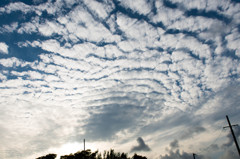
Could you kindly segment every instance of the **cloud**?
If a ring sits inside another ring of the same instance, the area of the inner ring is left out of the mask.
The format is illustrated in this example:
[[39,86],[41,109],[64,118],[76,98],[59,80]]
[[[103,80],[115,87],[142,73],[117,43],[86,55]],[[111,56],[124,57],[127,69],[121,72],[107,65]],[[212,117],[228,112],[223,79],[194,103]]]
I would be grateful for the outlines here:
[[[128,104],[117,104],[117,101],[124,100],[128,97],[119,98],[121,97],[112,97],[112,99],[110,98],[103,99],[101,100],[106,100],[110,102],[112,100],[115,104],[102,105],[95,108],[92,113],[90,117],[86,122],[84,126],[84,134],[76,137],[78,138],[82,138],[80,137],[84,136],[90,140],[96,141],[101,140],[99,141],[106,140],[112,140],[115,136],[116,138],[117,134],[123,132],[124,130],[133,129],[137,126],[137,122],[139,121],[141,116],[141,111],[145,109],[143,108]],[[77,132],[83,128],[78,126],[76,130]],[[90,111],[91,113],[91,109],[89,109]]]
[[[69,136],[72,132],[72,126],[74,126],[69,123],[75,123],[74,118],[69,114],[81,115],[78,113],[73,113],[71,109],[57,106],[35,105],[32,103],[22,101],[17,104],[18,110],[14,110],[12,104],[15,102],[8,102],[8,107],[4,108],[0,118],[7,124],[12,126],[5,127],[1,122],[0,128],[2,132],[6,132],[7,135],[2,136],[1,140],[7,143],[2,150],[7,152],[5,157],[11,158],[15,158],[19,157],[26,158],[27,156],[35,154],[48,150],[49,148],[56,147],[63,144],[68,140]],[[11,151],[16,148],[17,153],[10,153],[6,151]],[[23,144],[28,147],[27,149],[21,145]],[[9,140],[9,137],[14,138],[14,140]],[[25,97],[26,101],[28,99],[26,95]],[[61,115],[61,119],[59,118]],[[58,109],[55,108],[58,107]]]
[[4,26],[0,28],[0,33],[9,32],[7,33],[13,32],[19,27],[18,24],[18,22],[15,22],[9,25],[2,25]]
[[[190,152],[187,152],[183,150],[180,150],[184,148],[184,147],[181,143],[181,147],[179,144],[179,141],[175,139],[176,140],[174,140],[169,144],[170,148],[171,149],[167,148],[166,147],[167,154],[163,155],[160,155],[160,159],[191,159],[193,158],[193,154],[195,154],[195,158],[204,159],[212,159],[208,157],[208,154],[204,154],[203,151],[203,149],[201,152],[197,151],[197,154],[195,153],[196,151],[194,152],[193,153],[194,149],[191,144]],[[216,145],[212,145],[211,150],[212,150],[217,147],[218,148]]]
[[175,140],[170,143],[170,145],[171,149],[175,149],[180,147],[179,146],[178,140],[175,139]]
[[[193,153],[189,153],[184,151],[180,151],[180,147],[179,146],[178,140],[174,139],[176,140],[173,140],[170,144],[170,151],[167,147],[166,149],[168,152],[168,154],[162,155],[160,155],[160,159],[192,159],[193,157]],[[198,155],[194,154],[198,157],[196,158],[203,159],[207,159],[201,155]]]
[[194,8],[194,9],[189,10],[186,12],[185,13],[186,16],[203,16],[203,17],[216,19],[222,21],[226,23],[229,23],[231,20],[227,17],[223,15],[218,13],[219,12],[213,11],[199,10]]
[[151,150],[148,145],[146,145],[143,139],[141,138],[143,137],[138,137],[137,139],[138,145],[131,148],[131,152],[144,151],[151,151]]
[[[175,152],[171,150],[168,152],[170,153],[163,156],[161,154],[160,159],[192,159],[193,158],[193,154],[188,153],[183,151],[184,152],[180,152],[180,151],[178,148]],[[199,157],[197,157],[201,159],[203,158]]]
[[205,128],[201,126],[196,126],[198,127],[188,128],[188,130],[184,131],[183,135],[180,137],[183,139],[185,139],[193,137],[193,136],[204,132],[207,130]]
[[11,57],[13,58],[8,58],[2,59],[0,60],[0,64],[4,66],[5,67],[11,67],[15,68],[20,66],[23,67],[27,65],[28,63],[21,60],[15,57]]
[[34,9],[30,6],[25,4],[26,3],[19,2],[15,2],[17,3],[11,3],[5,7],[4,8],[4,12],[8,13],[8,14],[12,13],[10,12],[21,11],[25,13],[32,11],[34,11],[31,9]]
[[231,159],[229,158],[234,159],[238,159],[239,157],[235,151],[229,150],[227,151],[223,154],[224,155],[219,158],[222,159]]
[[[230,130],[229,131],[229,132],[227,136],[228,140],[228,142],[223,144],[222,146],[225,147],[231,147],[229,146],[235,145],[235,141],[234,140],[231,132],[230,131]],[[237,127],[233,127],[233,130],[236,138],[237,140],[240,136],[240,130],[239,126],[235,126]],[[230,129],[230,128],[227,128],[229,129]]]
[[238,47],[236,42],[237,42],[239,38],[240,40],[240,36],[238,36],[238,32],[237,29],[234,29],[231,34],[226,37],[228,40],[229,41],[227,45],[228,45],[228,48],[233,49],[235,51],[235,55],[239,57],[240,57],[240,51],[239,47]]
[[[200,125],[201,123],[197,120],[192,120],[191,115],[192,114],[187,114],[187,113],[175,108],[167,107],[162,107],[162,111],[159,111],[159,113],[152,117],[156,118],[155,122],[151,122],[143,127],[141,131],[142,133],[146,134],[150,133],[159,132],[163,133],[161,137],[161,135],[158,137],[163,138],[171,138],[172,133],[168,133],[168,131],[173,131],[173,133],[178,130],[177,134],[180,136],[183,130],[180,129],[184,128],[189,127],[185,124],[191,125],[193,128],[195,124],[196,125]],[[169,114],[165,116],[165,113],[167,113]],[[159,109],[159,107],[156,107],[156,109]],[[151,112],[155,110],[153,108],[153,110]],[[179,132],[179,130],[181,130],[181,132]],[[160,105],[162,104],[160,103],[159,103]],[[190,120],[192,121],[190,122],[189,122]]]
[[8,54],[8,45],[6,43],[2,42],[0,42],[0,53],[4,54]]
[[151,3],[150,3],[145,0],[140,0],[138,1],[120,1],[120,4],[124,6],[125,8],[129,8],[133,10],[134,12],[138,12],[140,14],[148,14],[151,10]]
[[[7,20],[1,22],[0,32],[2,37],[0,63],[0,97],[1,119],[0,130],[9,136],[1,138],[2,143],[6,143],[7,150],[20,150],[25,154],[30,154],[23,148],[31,146],[32,153],[43,151],[68,142],[81,142],[84,137],[90,142],[111,142],[125,151],[129,150],[129,145],[136,136],[145,136],[152,145],[150,154],[155,158],[155,154],[164,153],[164,147],[170,143],[171,151],[161,157],[182,156],[193,158],[188,147],[198,149],[202,143],[207,144],[217,138],[210,132],[215,132],[217,125],[225,120],[226,111],[235,122],[239,113],[239,76],[240,72],[239,53],[239,5],[228,1],[193,1],[189,0],[163,1],[109,1],[105,0],[77,2],[73,0],[43,1],[36,0],[33,6],[18,2],[9,4],[0,8],[0,16]],[[221,139],[211,150],[220,151],[221,144],[231,145],[231,140],[228,142]],[[147,146],[140,137],[136,149]],[[37,57],[29,62],[25,61],[23,57]],[[190,147],[193,139],[200,142]],[[14,141],[19,141],[20,145],[15,145]],[[45,115],[54,113],[53,117]]]
[[201,104],[201,109],[199,109],[195,114],[209,116],[213,121],[224,120],[226,120],[225,116],[228,115],[229,115],[230,120],[232,117],[233,119],[236,118],[237,114],[238,113],[236,113],[239,108],[239,101],[238,99],[240,95],[239,87],[239,83],[237,82],[236,82],[221,89],[210,97],[210,98],[205,100],[204,103]]
[[98,19],[95,20],[102,20],[106,19],[109,15],[110,12],[114,9],[113,2],[109,1],[102,1],[101,3],[96,1],[89,1],[85,0],[84,2],[91,11],[92,15],[93,13],[95,17],[96,16]]

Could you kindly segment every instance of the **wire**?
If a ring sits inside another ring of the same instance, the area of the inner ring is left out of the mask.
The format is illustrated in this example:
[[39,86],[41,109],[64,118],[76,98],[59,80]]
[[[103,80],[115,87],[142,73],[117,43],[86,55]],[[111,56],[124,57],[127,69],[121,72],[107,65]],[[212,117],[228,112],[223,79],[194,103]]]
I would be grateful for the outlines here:
[[200,150],[200,152],[199,150],[197,154],[201,154],[206,151],[210,151],[208,150],[212,147],[211,146],[215,144],[221,136],[222,133],[224,129],[221,129],[221,130],[216,139],[210,144],[205,148]]

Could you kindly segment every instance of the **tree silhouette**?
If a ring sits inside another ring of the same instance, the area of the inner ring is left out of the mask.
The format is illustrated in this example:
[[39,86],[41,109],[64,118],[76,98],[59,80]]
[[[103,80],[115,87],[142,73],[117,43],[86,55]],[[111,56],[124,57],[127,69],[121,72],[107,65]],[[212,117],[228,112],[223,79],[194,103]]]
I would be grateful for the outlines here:
[[36,158],[37,159],[55,159],[57,155],[55,154],[48,154],[48,155]]
[[111,150],[106,152],[105,150],[103,157],[103,159],[131,159],[129,158],[128,158],[126,153],[118,153],[120,152],[116,153],[115,153],[113,149],[109,149]]
[[65,155],[60,157],[60,159],[74,159],[75,158],[73,154],[69,154],[71,155]]
[[135,154],[134,155],[132,158],[133,159],[148,159],[144,156],[142,156]]
[[100,158],[99,158],[98,151],[96,151],[92,153],[91,150],[82,150],[84,151],[79,151],[74,154],[67,155],[59,157],[61,158],[59,159],[102,159]]
[[[111,149],[108,151],[104,151],[103,155],[97,151],[93,152],[90,152],[92,151],[88,149],[88,150],[79,151],[73,154],[72,153],[68,155],[61,156],[60,159],[147,159],[146,157],[140,156],[136,154],[134,154],[134,156],[132,158],[128,157],[128,154],[123,152],[122,153],[118,152],[116,152],[112,149]],[[57,155],[55,154],[48,154],[48,155],[36,158],[37,159],[55,159]]]

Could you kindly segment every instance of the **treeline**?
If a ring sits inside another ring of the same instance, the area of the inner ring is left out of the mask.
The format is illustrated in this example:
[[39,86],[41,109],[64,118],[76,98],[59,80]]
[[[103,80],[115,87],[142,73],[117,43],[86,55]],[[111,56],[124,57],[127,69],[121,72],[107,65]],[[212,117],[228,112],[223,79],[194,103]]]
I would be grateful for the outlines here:
[[[131,157],[130,156],[129,158],[127,153],[123,153],[117,152],[117,153],[112,149],[109,151],[104,151],[104,153],[102,154],[97,151],[93,152],[90,152],[92,151],[88,149],[88,150],[79,151],[73,154],[65,155],[60,157],[60,159],[148,159],[144,156],[142,156],[135,154]],[[47,154],[49,155],[39,157],[35,159],[54,159],[58,156],[55,154]]]

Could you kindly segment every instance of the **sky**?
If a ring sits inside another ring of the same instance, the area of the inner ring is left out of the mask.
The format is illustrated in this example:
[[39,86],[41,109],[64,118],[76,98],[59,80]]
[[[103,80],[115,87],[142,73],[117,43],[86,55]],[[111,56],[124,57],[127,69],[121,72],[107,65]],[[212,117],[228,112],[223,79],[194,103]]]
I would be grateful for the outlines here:
[[[116,151],[127,153],[131,155],[135,153],[146,156],[150,159],[190,159],[195,152],[197,159],[234,159],[239,157],[231,135],[229,128],[223,129],[227,124],[226,115],[228,115],[232,124],[239,124],[240,115],[240,0],[223,0],[219,1],[207,0],[85,0],[0,0],[0,140],[1,144],[0,153],[0,159],[31,159],[51,153],[58,153],[58,158],[62,155],[70,154],[83,149],[83,139],[86,139],[86,149],[103,151],[112,148]],[[239,142],[240,127],[234,127],[234,131]]]

